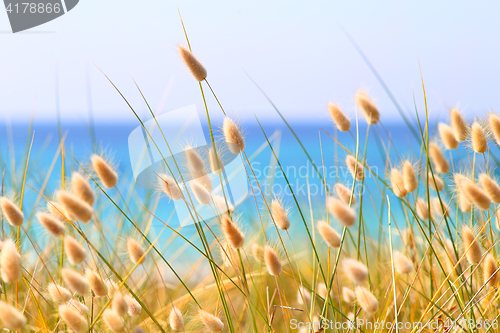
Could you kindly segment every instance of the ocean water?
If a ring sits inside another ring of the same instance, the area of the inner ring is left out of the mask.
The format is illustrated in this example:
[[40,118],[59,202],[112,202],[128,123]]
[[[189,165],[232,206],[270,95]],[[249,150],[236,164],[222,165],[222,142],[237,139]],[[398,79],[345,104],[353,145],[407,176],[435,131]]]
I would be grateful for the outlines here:
[[[306,235],[302,215],[310,226],[311,214],[315,220],[325,219],[325,185],[293,135],[284,123],[264,123],[263,127],[279,160],[280,168],[259,126],[254,124],[245,124],[246,147],[245,151],[251,162],[253,172],[247,167],[250,179],[250,194],[234,211],[246,229],[254,235],[261,229],[261,220],[265,227],[270,227],[270,219],[265,207],[261,190],[267,199],[274,197],[282,198],[289,210],[292,221],[291,234]],[[92,131],[87,124],[63,124],[62,131],[67,151],[65,158],[67,172],[89,167],[90,155],[96,151],[104,151],[106,156],[110,156],[116,165],[120,175],[119,192],[128,203],[126,207],[115,189],[108,190],[109,194],[124,211],[130,212],[135,221],[149,220],[152,216],[144,207],[153,212],[157,218],[152,220],[153,227],[160,229],[167,223],[174,228],[178,228],[180,222],[176,216],[174,204],[164,197],[157,201],[156,192],[136,186],[129,154],[129,135],[139,124],[96,124]],[[47,198],[51,198],[56,190],[61,187],[61,158],[58,154],[59,134],[57,124],[34,124],[32,129],[26,124],[3,125],[4,130],[0,131],[1,167],[4,172],[3,192],[19,196],[22,180],[26,155],[33,132],[34,138],[28,167],[27,182],[24,197],[24,211],[27,216],[32,215],[34,206],[38,209],[45,207],[45,199],[37,197],[40,192]],[[344,164],[346,153],[344,148],[356,152],[356,129],[351,133],[336,133],[331,123],[295,123],[291,125],[325,180],[329,191],[333,191],[333,185],[338,182],[351,186],[352,178]],[[372,126],[366,139],[366,125],[359,124],[359,155],[365,154],[364,146],[367,141],[366,160],[375,175],[386,180],[386,168],[389,164],[388,156],[396,166],[402,158],[419,159],[421,145],[412,135],[405,124],[392,124]],[[377,234],[381,224],[385,229],[387,225],[387,208],[383,208],[382,200],[386,194],[393,203],[392,213],[400,227],[404,227],[406,223],[400,204],[393,195],[380,184],[376,183],[372,174],[368,173],[365,184],[356,187],[356,195],[363,194],[363,220],[370,233]],[[97,208],[101,218],[111,227],[110,232],[118,232],[117,228],[124,220],[119,210],[110,205]],[[194,234],[194,226],[188,225],[180,231],[188,237]],[[206,141],[210,142],[208,127],[203,126]],[[300,206],[299,211],[288,185],[289,183]],[[170,236],[171,232],[166,230],[164,236]],[[336,137],[338,144],[331,137]],[[123,228],[128,228],[125,221]]]

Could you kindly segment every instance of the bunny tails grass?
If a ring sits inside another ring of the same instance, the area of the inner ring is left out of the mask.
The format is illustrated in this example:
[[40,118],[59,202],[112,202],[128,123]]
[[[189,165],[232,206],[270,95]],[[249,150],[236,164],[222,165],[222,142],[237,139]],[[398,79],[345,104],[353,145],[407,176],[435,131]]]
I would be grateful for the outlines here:
[[64,246],[65,252],[71,264],[76,265],[81,263],[85,261],[87,257],[87,255],[85,249],[76,239],[71,236],[67,235],[69,236],[66,236],[64,242]]
[[14,202],[9,199],[5,197],[0,197],[0,207],[2,211],[3,214],[9,223],[14,226],[21,226],[24,220],[24,215],[20,209],[14,203]]
[[135,264],[140,264],[144,263],[145,259],[145,251],[139,243],[133,238],[128,238],[127,241],[127,249],[130,260]]
[[54,283],[49,283],[47,290],[49,294],[51,299],[55,302],[61,304],[69,302],[71,300],[72,296],[71,292],[67,289],[61,286]]
[[355,291],[356,299],[361,308],[365,311],[370,314],[377,312],[378,308],[378,301],[376,298],[369,290],[362,286],[356,286]]
[[225,238],[228,243],[232,248],[237,249],[243,247],[245,239],[245,235],[243,233],[235,224],[228,215],[224,214],[221,219],[221,228],[224,234]]
[[178,51],[181,58],[184,63],[193,76],[197,81],[204,81],[207,76],[207,71],[201,63],[187,48],[182,45],[178,45]]
[[91,158],[91,162],[94,170],[106,188],[111,188],[117,185],[118,181],[118,174],[108,161],[106,161],[103,157],[94,154]]
[[245,147],[245,141],[243,136],[238,126],[235,121],[228,117],[225,117],[223,123],[222,131],[229,150],[234,154],[237,154],[243,151]]
[[3,327],[7,328],[8,330],[15,331],[22,330],[26,324],[27,320],[26,318],[19,310],[3,301],[0,301],[0,319],[3,323]]
[[474,122],[471,128],[471,142],[473,150],[477,153],[485,153],[487,150],[487,136],[484,129],[483,128],[478,122]]
[[277,276],[281,273],[282,267],[282,265],[279,257],[276,251],[271,247],[266,245],[264,249],[264,261],[266,265],[268,271],[270,275]]
[[336,248],[340,247],[341,239],[341,238],[338,232],[332,227],[327,223],[323,221],[318,221],[317,225],[318,231],[321,236],[323,239],[328,245],[328,246]]
[[203,324],[209,331],[214,332],[221,332],[224,328],[224,323],[216,316],[215,316],[208,312],[199,309],[198,314],[200,319]]
[[169,318],[169,322],[171,329],[175,331],[179,331],[183,330],[184,326],[184,320],[182,314],[182,313],[178,308],[174,306],[170,312]]
[[79,333],[84,333],[88,331],[88,324],[86,318],[81,314],[75,308],[68,305],[61,305],[59,308],[59,314],[62,319],[74,332]]
[[55,237],[61,237],[65,232],[65,226],[62,221],[58,219],[52,215],[48,213],[43,212],[39,212],[36,216],[41,225],[43,225],[48,232]]
[[500,117],[496,114],[490,114],[488,118],[488,122],[489,128],[494,139],[497,145],[500,145]]
[[339,184],[335,184],[335,192],[344,203],[349,204],[351,203],[354,204],[356,203],[356,197],[353,192],[352,194],[350,189],[345,186],[345,185],[338,183]]
[[458,147],[459,143],[455,136],[455,135],[452,128],[448,125],[444,123],[439,123],[438,128],[440,137],[442,142],[446,148],[447,149],[452,150],[450,149],[455,149]]
[[[28,143],[23,151],[13,149],[22,145],[17,137],[0,145],[0,180],[0,328],[6,332],[145,333],[192,332],[271,332],[275,333],[310,332],[417,333],[431,331],[495,332],[500,313],[499,233],[500,229],[500,116],[489,111],[487,124],[479,113],[470,127],[458,109],[450,109],[450,121],[439,122],[446,109],[433,101],[429,106],[417,97],[413,116],[399,107],[391,93],[380,110],[366,92],[358,91],[345,110],[330,102],[327,107],[334,125],[324,127],[312,121],[300,123],[297,133],[273,101],[268,109],[274,109],[287,128],[282,137],[278,129],[269,137],[272,123],[245,124],[225,115],[229,107],[228,92],[216,92],[206,78],[206,70],[187,48],[178,47],[184,62],[198,82],[190,82],[206,112],[205,122],[190,114],[191,107],[180,109],[181,117],[155,113],[139,87],[144,107],[118,92],[140,123],[127,140],[117,140],[121,130],[105,129],[118,145],[117,156],[127,157],[126,148],[143,147],[118,168],[108,159],[82,148],[89,142],[75,131],[51,144],[34,143],[35,158]],[[380,116],[390,99],[405,119],[398,122],[391,114],[386,124]],[[457,327],[433,329],[436,323],[460,323]],[[100,151],[92,129],[92,152]],[[314,120],[312,111],[304,110],[302,118]],[[227,75],[215,72],[220,84]],[[143,118],[135,107],[149,111]],[[249,135],[245,137],[241,129],[249,126]],[[347,116],[353,109],[357,122]],[[211,133],[209,142],[202,133]],[[81,142],[74,144],[75,133]]]
[[356,221],[356,213],[349,205],[334,197],[330,197],[328,200],[328,208],[330,213],[343,225],[348,227],[353,226]]
[[340,109],[336,104],[330,102],[329,104],[328,102],[328,109],[331,117],[333,121],[337,127],[339,131],[344,132],[349,131],[351,126],[351,123],[349,119]]
[[13,240],[8,239],[3,241],[2,248],[0,255],[0,259],[1,277],[4,282],[9,283],[15,282],[19,280],[21,276],[21,256],[18,252],[15,244]]
[[56,194],[57,199],[62,205],[64,209],[71,217],[76,219],[84,223],[91,221],[93,210],[90,205],[73,194],[69,192],[63,190],[59,190]]
[[439,173],[445,173],[449,172],[450,168],[449,164],[444,155],[441,149],[436,143],[432,142],[430,144],[429,150],[429,154],[435,168],[435,171]]
[[175,200],[173,201],[180,200],[182,197],[182,191],[178,184],[176,182],[174,178],[166,174],[161,174],[158,181],[159,185],[161,191],[167,195],[170,199]]
[[284,207],[281,199],[276,198],[272,200],[271,207],[271,211],[274,221],[279,229],[284,230],[288,230],[290,227],[290,221],[288,217],[288,213],[287,211]]
[[451,127],[452,127],[455,138],[458,142],[462,142],[466,140],[468,136],[468,128],[467,124],[459,110],[456,108],[452,108],[450,111],[450,117]]
[[354,283],[359,285],[364,283],[368,277],[368,268],[362,262],[349,258],[343,259],[343,265],[344,271],[348,278]]
[[466,253],[466,257],[470,264],[473,265],[477,264],[481,261],[482,253],[481,247],[479,242],[474,234],[471,229],[467,226],[462,226],[462,237],[463,243],[464,253]]
[[409,160],[405,160],[403,164],[403,185],[405,190],[409,192],[411,192],[415,191],[418,187],[418,182],[416,173],[414,168],[412,164]]
[[359,181],[363,180],[365,175],[363,165],[358,161],[355,160],[357,159],[353,156],[349,155],[346,158],[346,164],[348,169],[353,177],[354,177]]
[[403,175],[400,170],[399,170],[395,168],[391,170],[390,175],[390,180],[392,189],[394,193],[397,197],[401,198],[405,197],[408,193],[408,192],[405,187],[405,184]]
[[380,113],[377,107],[373,101],[365,91],[358,90],[354,98],[357,106],[362,112],[363,115],[368,124],[375,124],[379,121],[380,117]]
[[491,200],[495,203],[500,203],[500,187],[497,182],[490,177],[487,173],[483,173],[479,175],[479,181],[482,187]]

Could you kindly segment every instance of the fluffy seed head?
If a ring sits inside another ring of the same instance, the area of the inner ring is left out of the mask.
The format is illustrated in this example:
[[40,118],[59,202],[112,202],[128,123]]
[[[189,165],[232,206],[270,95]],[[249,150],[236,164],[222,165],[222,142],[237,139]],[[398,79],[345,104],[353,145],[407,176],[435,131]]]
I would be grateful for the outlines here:
[[[337,183],[336,185],[335,183],[335,190],[337,194],[342,201],[347,204],[351,203],[351,190],[347,187],[341,183]],[[356,196],[352,193],[352,204],[355,204],[356,200]]]
[[495,203],[500,203],[500,187],[495,180],[492,179],[488,174],[484,173],[483,173],[479,175],[479,183],[480,181],[482,187],[491,200]]
[[199,316],[202,322],[209,331],[215,332],[219,332],[223,330],[224,329],[224,325],[222,321],[217,317],[205,311],[201,310],[199,310]]
[[323,221],[318,221],[317,226],[318,231],[321,236],[323,239],[328,245],[328,246],[336,248],[340,247],[341,238],[338,232],[331,226],[327,223]]
[[74,332],[79,333],[84,333],[88,331],[88,323],[84,316],[79,313],[74,307],[67,305],[61,305],[59,308],[59,315],[63,320]]
[[9,223],[13,226],[17,226],[17,227],[22,225],[24,219],[24,215],[22,211],[14,204],[14,202],[9,199],[5,197],[0,197],[0,207],[2,211],[3,214]]
[[23,314],[19,310],[3,301],[0,301],[0,318],[2,322],[4,327],[12,331],[17,331],[21,330],[25,325],[27,320]]
[[362,164],[358,161],[356,161],[356,158],[349,154],[346,158],[346,165],[352,176],[356,178],[356,180],[360,181],[364,179],[364,169]]
[[73,172],[71,179],[71,189],[72,193],[76,195],[79,198],[84,201],[91,206],[95,203],[95,196],[93,191],[90,185],[88,180],[81,174],[77,172]]
[[132,333],[146,333],[146,331],[139,326],[136,326],[132,331]]
[[371,99],[365,91],[357,90],[355,97],[355,102],[358,108],[361,110],[364,117],[368,124],[374,124],[378,122],[380,118],[380,113],[376,105]]
[[368,268],[361,262],[354,259],[347,258],[343,260],[343,267],[346,274],[349,279],[354,283],[359,285],[363,283],[367,279],[368,275]]
[[494,114],[490,114],[488,119],[489,125],[490,130],[497,145],[500,145],[500,118],[498,115]]
[[70,268],[62,268],[61,273],[62,277],[66,284],[75,292],[80,295],[86,295],[89,289],[89,284],[87,280],[84,276]]
[[182,60],[190,72],[197,81],[203,81],[207,76],[207,71],[198,59],[193,55],[191,51],[186,48],[182,45],[178,45],[178,51],[180,56]]
[[483,128],[478,122],[474,122],[471,128],[471,141],[473,150],[477,153],[485,153],[487,149],[487,137],[485,132]]
[[115,292],[112,300],[112,308],[119,316],[123,317],[128,311],[128,305],[123,295],[120,291],[116,291],[118,292]]
[[355,300],[355,292],[350,289],[344,286],[343,288],[342,286],[342,297],[346,303],[353,303]]
[[444,183],[442,179],[438,176],[435,173],[434,175],[430,172],[429,171],[428,176],[429,187],[434,190],[438,192],[443,190],[444,188]]
[[498,283],[499,281],[500,275],[497,271],[498,268],[495,259],[491,253],[487,253],[486,257],[484,260],[484,283],[494,288]]
[[429,146],[429,155],[434,165],[435,169],[436,172],[441,173],[445,173],[449,172],[450,166],[449,168],[449,164],[440,148],[436,143],[432,142],[431,142]]
[[401,198],[405,197],[408,193],[408,192],[405,187],[404,182],[404,178],[400,170],[393,168],[390,173],[390,180],[392,189],[394,193],[397,197]]
[[64,235],[65,229],[65,227],[63,223],[58,219],[52,215],[48,213],[43,212],[39,212],[36,216],[38,220],[45,228],[49,233],[55,237],[60,237]]
[[94,154],[91,158],[92,165],[95,172],[106,188],[111,188],[117,185],[118,179],[118,175],[114,169],[105,159],[98,155]]
[[226,199],[223,196],[219,195],[213,195],[212,197],[212,201],[219,211],[219,212],[223,213],[229,211],[231,214],[234,210],[234,207],[228,199],[226,203]]
[[469,201],[467,197],[459,189],[457,196],[458,194],[458,202],[460,210],[464,213],[469,212],[472,210],[472,205]]
[[253,243],[252,246],[252,255],[254,256],[256,260],[260,262],[264,262],[264,256],[265,248],[260,245],[256,243]]
[[114,293],[118,290],[118,286],[117,283],[110,279],[105,282],[105,283],[108,290],[108,297],[113,297]]
[[71,299],[68,305],[76,309],[79,313],[83,314],[87,314],[89,311],[88,307],[86,305],[75,299]]
[[457,148],[459,143],[455,137],[453,130],[450,126],[444,123],[439,123],[438,128],[439,134],[442,142],[446,148],[447,149],[452,150],[450,149],[455,149]]
[[425,200],[421,198],[418,198],[416,202],[416,210],[417,214],[421,219],[426,220],[429,218],[429,209],[427,204]]
[[105,323],[108,327],[113,333],[121,333],[125,332],[125,323],[124,321],[118,313],[113,309],[107,309],[103,312],[102,317]]
[[210,193],[205,187],[198,182],[196,181],[192,181],[189,183],[195,197],[200,204],[205,205],[209,204],[211,200]]
[[210,166],[213,173],[218,174],[222,173],[224,170],[224,165],[221,158],[220,153],[220,148],[215,151],[214,151],[213,147],[209,149],[209,154],[208,152]]
[[344,132],[349,131],[350,127],[351,127],[351,123],[349,119],[340,109],[336,104],[330,102],[329,104],[328,102],[328,109],[331,117],[333,121],[339,130],[339,131]]
[[99,297],[103,297],[107,295],[108,293],[107,286],[99,275],[99,274],[94,271],[90,269],[86,269],[86,277],[91,288],[95,295],[95,296]]
[[271,211],[274,221],[279,229],[284,230],[288,230],[290,226],[290,220],[289,220],[287,212],[282,203],[281,199],[273,199],[271,205]]
[[184,320],[182,314],[182,313],[178,308],[174,306],[170,312],[169,319],[169,323],[172,330],[176,331],[180,331],[183,329],[184,325]]
[[306,304],[310,303],[311,299],[311,292],[307,289],[304,286],[300,285],[297,292],[297,302],[300,304]]
[[346,204],[340,200],[331,196],[328,200],[328,207],[329,211],[339,222],[345,226],[349,227],[353,225],[356,221],[356,214],[354,210]]
[[491,200],[488,196],[485,191],[475,184],[470,180],[464,177],[460,181],[457,185],[461,191],[467,198],[468,200],[479,208],[485,210],[489,208],[491,204]]
[[495,212],[495,224],[497,228],[497,230],[499,230],[500,232],[500,208],[497,207],[496,211]]
[[369,290],[364,287],[358,285],[355,289],[355,293],[357,301],[361,308],[367,312],[368,313],[375,313],[378,309],[378,302],[376,298]]
[[3,282],[10,283],[18,281],[21,275],[21,256],[17,250],[15,242],[11,239],[3,240],[2,250],[0,254],[0,259],[1,275]]
[[225,236],[226,240],[231,247],[235,249],[241,248],[244,244],[245,239],[245,235],[231,219],[228,215],[224,214],[221,219],[221,228]]
[[49,283],[48,288],[48,290],[50,297],[54,302],[59,303],[65,303],[69,302],[72,297],[72,295],[69,290],[61,286],[54,283]]
[[140,264],[144,263],[145,259],[145,255],[144,257],[145,252],[143,248],[141,246],[135,239],[131,237],[127,239],[127,249],[130,260],[135,264]]
[[91,206],[73,194],[63,190],[59,190],[56,194],[57,200],[63,205],[64,211],[68,213],[71,217],[76,219],[84,223],[89,222],[92,216],[93,211]]
[[86,253],[85,249],[82,244],[79,243],[76,239],[69,235],[67,235],[64,239],[64,246],[65,252],[71,264],[76,265],[81,263],[85,261],[87,256]]
[[125,295],[125,300],[128,306],[128,312],[129,316],[134,317],[135,317],[141,314],[142,308],[138,301],[136,299],[129,295]]
[[462,236],[464,251],[466,254],[467,259],[471,265],[479,263],[481,259],[482,253],[481,247],[478,241],[472,231],[468,226],[463,226],[462,231]]
[[271,247],[267,245],[266,245],[264,249],[264,261],[268,270],[269,274],[270,274],[274,276],[278,276],[280,273],[282,269],[282,265],[278,255],[275,250]]
[[213,184],[211,180],[206,171],[205,164],[203,159],[196,148],[192,147],[187,147],[184,152],[185,157],[186,161],[186,165],[192,179],[200,184],[204,187],[210,192],[213,188]]
[[48,201],[46,207],[50,214],[51,214],[55,217],[63,222],[65,222],[70,219],[67,212],[65,211],[63,206],[59,203],[55,201]]
[[158,183],[161,190],[164,193],[171,199],[175,201],[178,200],[182,198],[182,191],[178,184],[175,182],[174,178],[166,174],[163,174],[159,175]]
[[406,191],[411,192],[417,189],[418,187],[418,183],[416,174],[414,169],[413,166],[409,160],[405,160],[403,164],[403,171],[404,187]]
[[[328,297],[328,290],[327,286],[323,283],[318,283],[316,290],[317,290],[317,294],[322,298],[326,300]],[[333,292],[334,291],[330,290],[330,297],[333,297]]]
[[455,137],[458,142],[462,142],[466,140],[468,135],[468,131],[467,124],[463,118],[461,114],[457,108],[452,108],[450,111],[450,118],[451,124]]
[[440,218],[449,214],[449,207],[447,203],[443,200],[439,200],[441,199],[437,197],[435,197],[431,199],[432,209],[432,211],[435,216],[436,217]]
[[245,146],[245,141],[243,136],[237,124],[229,117],[225,117],[224,120],[222,130],[223,130],[223,134],[229,150],[234,154],[237,154],[244,150]]
[[409,259],[404,255],[398,251],[394,251],[393,254],[394,265],[396,270],[399,274],[408,274],[412,272],[413,270],[413,265],[410,259]]

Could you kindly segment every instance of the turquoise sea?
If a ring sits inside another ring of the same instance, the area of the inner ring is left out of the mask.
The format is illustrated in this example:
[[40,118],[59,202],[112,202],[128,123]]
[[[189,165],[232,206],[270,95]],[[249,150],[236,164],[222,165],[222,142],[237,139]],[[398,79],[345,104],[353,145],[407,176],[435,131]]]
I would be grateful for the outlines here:
[[[285,180],[285,173],[299,204],[304,217],[310,224],[311,214],[309,201],[312,207],[312,215],[315,220],[325,219],[325,188],[315,169],[290,131],[284,123],[263,123],[263,128],[278,156],[283,172],[275,161],[260,127],[254,124],[243,124],[247,144],[245,151],[251,160],[253,174],[247,167],[255,197],[251,195],[234,209],[247,230],[255,235],[261,228],[260,217],[265,227],[270,227],[270,220],[260,190],[268,197],[281,196],[290,210],[293,223],[290,232],[294,234],[306,233],[301,216]],[[75,159],[84,167],[89,168],[90,155],[95,151],[104,151],[116,164],[120,175],[119,190],[128,203],[127,207],[114,188],[106,191],[124,211],[131,211],[134,220],[145,226],[152,215],[142,207],[153,210],[158,219],[153,219],[153,227],[159,230],[165,225],[160,220],[175,228],[180,225],[173,211],[175,206],[164,196],[156,203],[156,194],[152,191],[135,186],[129,154],[129,135],[138,125],[134,123],[124,124],[96,124],[92,132],[87,124],[62,124],[62,134],[65,138],[66,153],[65,160],[67,170],[81,170]],[[31,128],[26,124],[3,124],[0,132],[1,168],[3,172],[3,192],[10,195],[20,195],[27,151],[33,134],[34,138],[29,161],[23,208],[25,215],[30,216],[38,200],[37,209],[45,208],[45,199],[38,198],[37,192],[42,191],[45,197],[51,198],[56,190],[61,187],[61,156],[57,155],[60,134],[56,124],[35,124]],[[323,175],[322,170],[326,170],[326,182],[330,190],[335,183],[340,182],[350,186],[353,180],[344,165],[345,153],[344,147],[354,152],[356,132],[335,134],[334,127],[330,122],[323,123],[291,124],[298,137]],[[420,155],[420,145],[405,124],[392,123],[370,127],[369,137],[366,141],[366,124],[359,124],[359,154],[363,154],[365,142],[367,142],[366,159],[375,174],[385,179],[388,153],[394,165],[401,159],[410,157],[417,161]],[[382,208],[382,197],[388,194],[394,204],[392,210],[396,222],[403,228],[406,223],[400,204],[389,191],[382,192],[383,187],[374,181],[373,176],[369,175],[363,187],[357,186],[356,193],[363,193],[363,218],[370,233],[377,234],[381,224],[387,228],[387,208]],[[116,228],[124,220],[119,210],[111,205],[101,206],[96,209],[111,232],[117,232]],[[452,156],[459,169],[460,158],[465,159],[466,151]],[[194,234],[193,225],[187,225],[181,232],[188,236]],[[204,125],[203,130],[207,141],[210,141],[208,128]],[[335,143],[331,136],[336,136],[340,145]],[[164,236],[171,235],[171,231],[165,230]],[[101,200],[108,200],[100,193]],[[256,183],[254,176],[258,179],[260,187]],[[256,206],[261,210],[259,217]]]

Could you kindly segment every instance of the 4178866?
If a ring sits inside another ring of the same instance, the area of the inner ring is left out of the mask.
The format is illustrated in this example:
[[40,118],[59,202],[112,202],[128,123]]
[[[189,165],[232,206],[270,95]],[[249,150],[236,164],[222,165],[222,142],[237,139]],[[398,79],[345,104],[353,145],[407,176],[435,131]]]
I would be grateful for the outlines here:
[[16,4],[9,3],[5,6],[8,13],[18,13],[25,14],[32,13],[30,14],[41,13],[48,13],[46,14],[55,13],[60,13],[62,9],[60,3],[54,3],[56,4],[48,3],[34,3],[27,2],[25,3],[14,3]]

